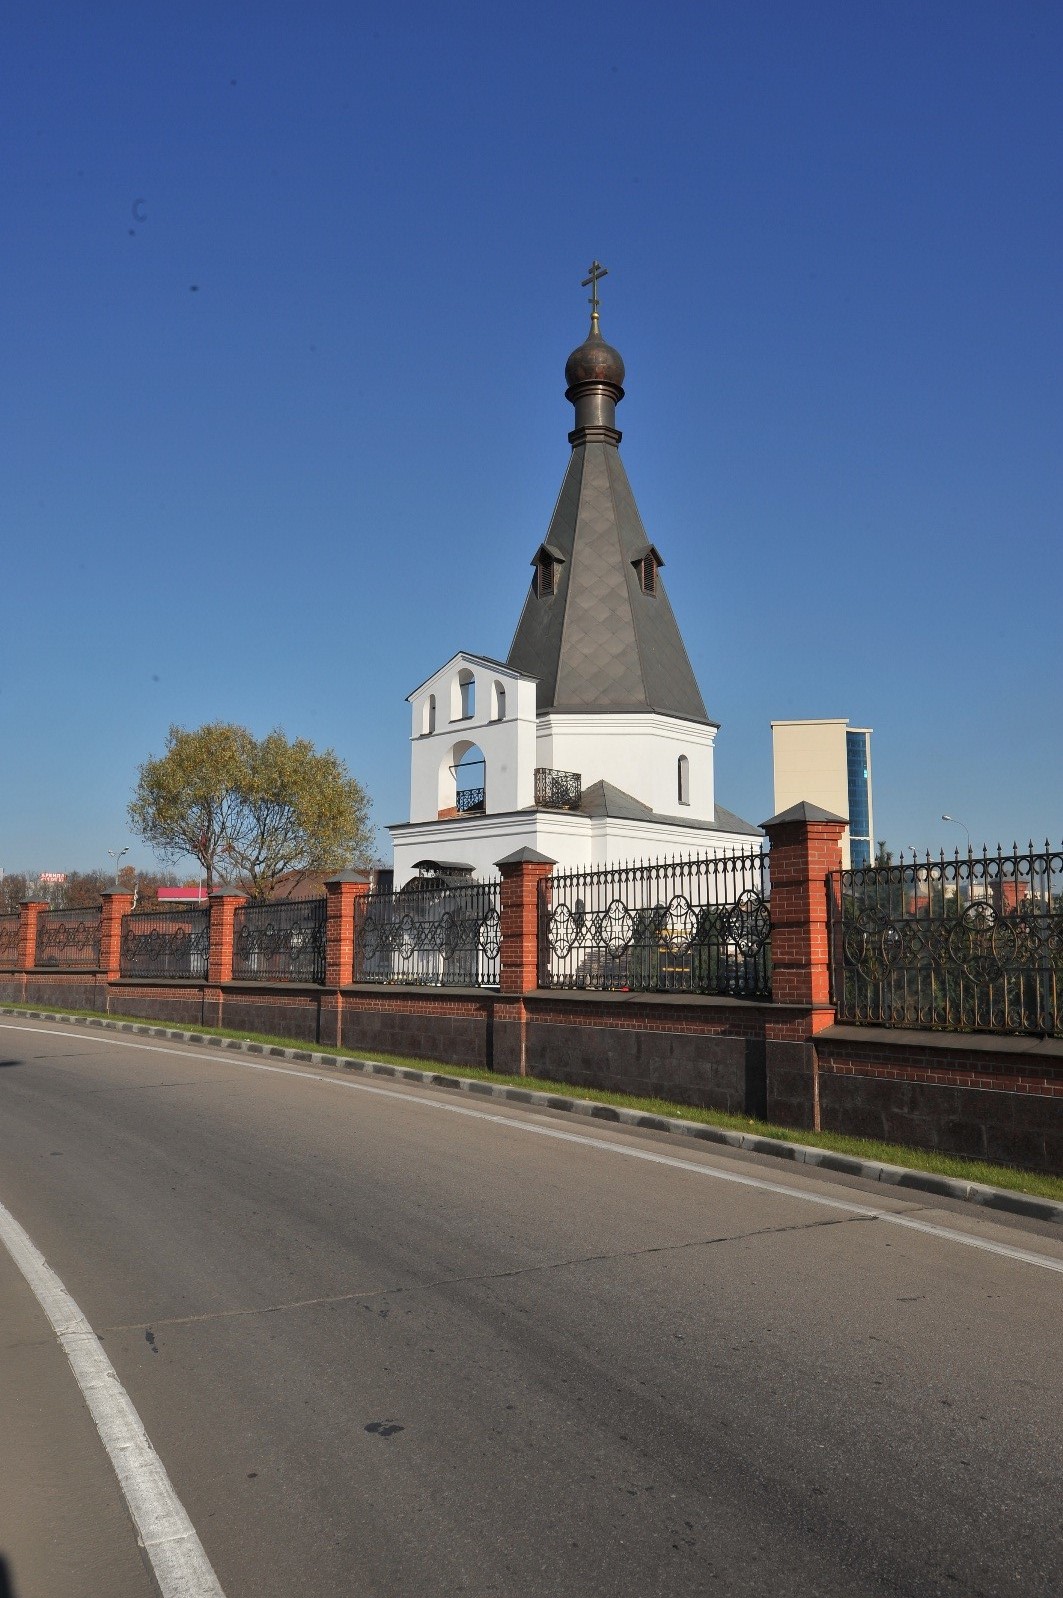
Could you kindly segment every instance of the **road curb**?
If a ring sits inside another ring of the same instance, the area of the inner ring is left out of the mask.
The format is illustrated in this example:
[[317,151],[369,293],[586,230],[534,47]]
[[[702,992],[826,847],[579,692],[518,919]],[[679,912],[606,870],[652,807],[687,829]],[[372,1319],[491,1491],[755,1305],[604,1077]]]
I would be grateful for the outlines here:
[[276,1059],[355,1071],[392,1080],[410,1081],[518,1104],[566,1112],[578,1116],[719,1145],[919,1192],[924,1192],[1063,1226],[1063,1203],[942,1175],[836,1153],[828,1150],[560,1094],[513,1087],[509,1084],[466,1078],[314,1049],[284,1047],[206,1034],[198,1030],[3,1006],[2,1013],[206,1045]]

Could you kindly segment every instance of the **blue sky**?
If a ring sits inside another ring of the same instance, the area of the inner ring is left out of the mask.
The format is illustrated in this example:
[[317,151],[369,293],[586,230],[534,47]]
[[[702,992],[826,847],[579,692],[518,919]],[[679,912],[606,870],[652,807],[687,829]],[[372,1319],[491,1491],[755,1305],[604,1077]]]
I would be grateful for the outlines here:
[[585,266],[604,260],[602,329],[627,362],[623,456],[711,714],[718,719],[717,797],[755,822],[771,812],[770,719],[835,714],[874,728],[876,833],[896,847],[962,839],[939,815],[961,816],[977,841],[1062,835],[1060,548],[1063,421],[1063,118],[1063,9],[1054,4],[755,4],[565,6],[37,5],[0,23],[4,361],[1,401],[0,867],[89,868],[126,843],[148,865],[124,818],[140,760],[162,751],[168,726],[223,718],[333,746],[372,793],[376,823],[405,819],[408,797],[407,693],[458,647],[505,655],[568,456],[564,360],[586,330]]

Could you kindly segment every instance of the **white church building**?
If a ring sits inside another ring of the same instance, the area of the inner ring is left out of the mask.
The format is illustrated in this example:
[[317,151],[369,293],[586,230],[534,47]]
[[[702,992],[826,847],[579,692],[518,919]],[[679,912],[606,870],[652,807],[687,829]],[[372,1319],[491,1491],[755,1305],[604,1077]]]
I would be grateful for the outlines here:
[[419,874],[494,877],[496,862],[523,848],[549,858],[562,869],[749,848],[760,830],[718,805],[714,777],[714,743],[719,724],[709,718],[660,575],[663,559],[645,532],[619,453],[614,408],[623,397],[624,363],[600,332],[594,264],[591,329],[566,363],[567,398],[576,408],[570,459],[547,535],[532,559],[532,580],[506,662],[473,652],[459,651],[408,696],[412,708],[410,820],[389,827],[394,847],[394,885],[398,889]]

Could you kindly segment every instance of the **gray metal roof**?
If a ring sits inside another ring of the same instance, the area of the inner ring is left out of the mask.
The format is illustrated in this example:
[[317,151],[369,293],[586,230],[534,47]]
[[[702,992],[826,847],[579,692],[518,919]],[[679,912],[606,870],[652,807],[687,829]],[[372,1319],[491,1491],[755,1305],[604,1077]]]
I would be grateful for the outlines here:
[[719,805],[715,806],[714,822],[655,813],[650,807],[603,778],[582,791],[579,812],[590,817],[605,817],[677,825],[702,831],[712,830],[760,837],[760,829]]
[[848,825],[848,819],[807,801],[801,801],[782,812],[773,816],[763,823],[763,827],[794,822],[837,822]]
[[541,598],[530,588],[507,660],[508,666],[538,679],[538,709],[565,711],[654,711],[708,724],[709,718],[659,574],[654,595],[644,594],[634,563],[651,548],[615,443],[578,433],[545,543],[562,557],[555,569],[555,593]]

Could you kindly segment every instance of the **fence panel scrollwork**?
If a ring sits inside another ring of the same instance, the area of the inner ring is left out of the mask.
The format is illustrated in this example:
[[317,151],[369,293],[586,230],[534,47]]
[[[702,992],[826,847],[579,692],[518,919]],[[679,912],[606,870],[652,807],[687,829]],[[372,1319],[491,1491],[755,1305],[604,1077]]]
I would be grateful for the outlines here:
[[74,908],[42,912],[37,922],[35,968],[84,969],[97,969],[100,949],[100,909]]
[[929,857],[842,872],[830,891],[833,906],[832,969],[837,1018],[850,1023],[949,1031],[1060,1036],[1063,1032],[1063,851],[1045,843],[1045,849],[960,855]]
[[209,910],[194,907],[165,911],[130,913],[123,917],[120,950],[121,973],[123,977],[203,980],[207,978],[209,946]]
[[416,880],[398,891],[370,893],[356,903],[353,980],[357,982],[405,985],[483,987],[498,987],[501,938],[500,885],[497,881],[448,885],[435,879],[430,885]]
[[326,898],[282,900],[265,903],[248,903],[236,909],[234,916],[233,979],[245,981],[323,983],[325,972]]
[[14,969],[17,965],[19,941],[20,915],[16,912],[0,915],[0,969]]
[[767,999],[771,994],[768,854],[758,850],[554,874],[540,883],[540,986],[556,988],[626,991],[705,993]]

